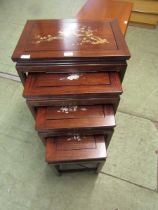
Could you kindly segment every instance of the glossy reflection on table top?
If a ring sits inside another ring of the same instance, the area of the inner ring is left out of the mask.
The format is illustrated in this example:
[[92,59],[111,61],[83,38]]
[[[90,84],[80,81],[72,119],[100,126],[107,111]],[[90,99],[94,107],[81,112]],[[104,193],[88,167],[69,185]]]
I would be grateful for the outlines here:
[[22,34],[15,50],[12,57],[13,61],[25,61],[45,59],[61,59],[72,60],[76,58],[98,58],[102,57],[106,59],[113,58],[124,60],[128,59],[130,56],[129,52],[122,34],[119,28],[118,21],[109,19],[100,21],[80,20],[75,19],[73,20],[31,20],[27,21]]

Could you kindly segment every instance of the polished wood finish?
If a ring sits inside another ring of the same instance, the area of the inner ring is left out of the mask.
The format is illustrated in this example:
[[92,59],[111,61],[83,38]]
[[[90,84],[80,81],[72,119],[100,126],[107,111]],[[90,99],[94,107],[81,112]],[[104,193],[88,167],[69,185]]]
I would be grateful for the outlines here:
[[36,111],[37,107],[42,106],[56,106],[79,105],[85,105],[108,104],[113,104],[114,111],[115,113],[120,99],[120,94],[122,93],[122,89],[118,73],[116,72],[100,72],[98,73],[92,73],[58,74],[39,73],[37,74],[35,73],[29,74],[28,78],[27,78],[24,90],[23,95],[27,100],[27,103],[34,117],[36,117]]
[[53,59],[53,62],[67,61],[80,61],[81,59],[86,61],[90,60],[94,60],[98,58],[105,60],[124,60],[129,59],[130,55],[128,48],[125,42],[116,20],[102,20],[100,21],[96,20],[92,21],[88,20],[76,20],[70,20],[31,20],[27,21],[22,34],[17,45],[15,50],[12,56],[12,60],[17,62],[44,61],[46,60],[51,62]]
[[118,72],[126,69],[127,65],[126,61],[105,61],[99,59],[99,57],[97,61],[94,60],[94,59],[90,61],[85,61],[81,60],[77,62],[65,62],[65,61],[58,63],[51,61],[53,62],[40,61],[42,62],[27,62],[17,63],[16,66],[17,71],[19,71],[23,73],[29,72],[40,73],[38,72],[53,73],[66,73],[85,72],[89,72],[108,71],[116,71]]
[[102,20],[108,18],[115,18],[118,20],[120,28],[123,34],[126,32],[132,8],[132,3],[119,1],[107,0],[88,0],[86,3],[79,12],[76,17],[79,19],[90,19],[97,20],[101,19]]
[[51,98],[52,99],[47,98],[35,100],[28,100],[27,98],[26,102],[34,118],[36,119],[36,116],[38,107],[49,106],[68,106],[85,105],[92,105],[107,104],[111,104],[113,107],[115,113],[119,104],[120,98],[119,96],[112,96],[114,97],[96,98],[92,98],[94,97],[88,98],[82,98],[82,97],[74,99],[55,99],[55,100]]
[[81,136],[63,137],[59,137],[47,138],[46,141],[46,161],[49,163],[62,163],[71,162],[86,161],[105,160],[107,155],[106,153],[105,138],[105,137],[100,135],[96,136]]
[[106,149],[105,140],[106,142],[106,136],[96,135],[94,136],[79,136],[63,137],[59,137],[47,138],[46,141],[46,157],[45,159],[48,164],[55,166],[56,173],[59,175],[63,172],[69,172],[91,170],[95,170],[96,173],[99,173],[102,167],[105,162],[107,156]]
[[27,103],[31,106],[35,108],[37,108],[41,106],[67,106],[84,105],[89,105],[106,104],[113,104],[113,107],[115,107],[115,105],[118,105],[120,98],[120,97],[115,96],[117,97],[113,97],[97,98],[82,98],[82,97],[74,99],[54,99],[44,98],[44,101],[43,99],[35,100],[26,100]]
[[27,22],[11,59],[16,62],[16,68],[20,78],[24,86],[23,96],[26,98],[26,102],[36,121],[35,127],[41,139],[46,147],[46,160],[51,166],[52,163],[57,174],[68,171],[89,170],[93,169],[98,173],[105,161],[106,157],[106,150],[112,137],[115,125],[115,119],[114,115],[118,106],[122,89],[121,85],[127,66],[126,62],[130,55],[122,33],[119,28],[117,20],[108,19],[106,20],[33,20]]
[[65,62],[60,61],[60,63],[53,62],[27,62],[17,63],[16,65],[16,69],[23,84],[25,84],[27,77],[27,72],[40,73],[42,72],[47,73],[76,73],[93,72],[97,72],[114,71],[119,73],[120,79],[122,83],[124,76],[127,66],[127,65],[126,61],[105,61],[99,59],[99,58],[96,60],[86,61],[86,62],[82,60],[75,62]]
[[98,21],[86,20],[73,20],[33,20],[27,21],[22,34],[12,56],[13,61],[17,62],[16,69],[23,84],[25,84],[27,76],[27,72],[40,72],[63,73],[86,72],[111,71],[118,71],[122,82],[127,65],[126,60],[130,58],[130,53],[118,25],[117,21],[112,19]]
[[91,135],[96,134],[105,134],[110,133],[115,126],[115,122],[114,113],[112,106],[108,105],[96,105],[94,106],[84,106],[62,107],[44,107],[38,108],[36,120],[36,129],[39,133],[41,136],[46,137],[52,136],[67,135],[69,136],[77,134]]
[[38,75],[35,73],[29,74],[29,75],[26,82],[23,94],[24,97],[28,99],[43,99],[43,100],[48,98],[51,99],[73,99],[80,98],[84,99],[89,98],[104,98],[110,96],[119,96],[122,92],[121,84],[119,78],[119,76],[117,72],[100,72],[98,73],[88,73],[60,74],[53,74],[39,73]]

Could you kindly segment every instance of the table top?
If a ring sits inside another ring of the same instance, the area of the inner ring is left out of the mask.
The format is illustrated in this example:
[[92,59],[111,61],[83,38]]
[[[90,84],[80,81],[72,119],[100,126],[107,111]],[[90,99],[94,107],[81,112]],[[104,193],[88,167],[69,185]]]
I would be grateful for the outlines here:
[[46,141],[46,161],[49,163],[75,162],[75,161],[79,162],[80,161],[90,161],[105,160],[107,156],[106,147],[105,143],[106,137],[102,136],[103,135],[87,136],[83,136],[75,135],[77,136],[63,137],[57,137],[47,138]]
[[96,105],[88,106],[84,105],[86,106],[77,106],[47,107],[42,107],[38,108],[38,110],[36,120],[36,129],[40,132],[52,132],[50,131],[57,132],[55,131],[63,132],[68,131],[77,132],[78,130],[102,128],[105,130],[105,128],[109,129],[113,129],[115,126],[115,120],[114,113],[112,105]]
[[66,20],[28,20],[25,26],[21,36],[18,43],[12,56],[13,61],[21,62],[25,62],[47,60],[55,60],[53,59],[61,60],[72,61],[79,60],[85,60],[101,58],[109,60],[124,60],[129,59],[130,55],[129,51],[119,27],[117,20],[110,19],[97,21],[87,20],[68,19]]
[[27,78],[23,94],[24,97],[31,99],[41,99],[46,98],[61,99],[65,98],[70,99],[85,98],[94,98],[112,96],[117,96],[121,94],[122,92],[121,82],[120,82],[118,73],[116,72],[97,72],[93,73],[83,73],[65,74],[59,73],[61,74],[52,73],[54,74],[41,73],[35,74],[37,73],[30,73]]

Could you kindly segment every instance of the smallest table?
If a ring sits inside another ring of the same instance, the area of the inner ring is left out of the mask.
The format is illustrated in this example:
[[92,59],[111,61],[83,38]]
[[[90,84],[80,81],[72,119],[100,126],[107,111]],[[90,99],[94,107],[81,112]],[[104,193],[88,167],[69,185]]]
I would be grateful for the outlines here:
[[103,135],[86,136],[82,136],[76,135],[77,136],[69,137],[55,137],[47,138],[46,141],[46,162],[49,164],[53,165],[56,172],[59,175],[63,172],[93,170],[97,173],[100,171],[106,159],[107,155],[106,151],[105,138]]

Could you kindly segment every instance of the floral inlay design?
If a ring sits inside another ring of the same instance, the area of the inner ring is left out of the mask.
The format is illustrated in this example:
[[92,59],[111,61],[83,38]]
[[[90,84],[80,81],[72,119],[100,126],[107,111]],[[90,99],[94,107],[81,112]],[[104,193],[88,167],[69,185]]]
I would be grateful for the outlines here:
[[67,39],[70,35],[71,37],[74,36],[76,38],[78,38],[78,43],[75,44],[75,43],[72,45],[82,45],[86,43],[89,44],[95,45],[109,43],[107,39],[103,38],[99,37],[101,36],[94,35],[94,32],[98,30],[91,30],[93,29],[89,26],[82,26],[78,29],[73,30],[71,29],[64,31],[59,31],[57,36],[56,36],[49,34],[48,34],[44,36],[36,35],[34,40],[33,43],[38,44],[42,43],[43,42],[50,42],[56,40],[62,40]]
[[83,135],[81,138],[81,136],[77,134],[78,135],[75,135],[71,137],[67,138],[67,141],[81,141],[85,139],[85,137]]
[[71,112],[75,112],[79,110],[85,112],[83,111],[87,111],[87,108],[83,107],[73,106],[62,106],[62,108],[61,106],[59,110],[56,111],[60,113],[60,112],[68,114]]
[[78,80],[80,78],[80,74],[71,74],[65,77],[60,78],[60,80]]

